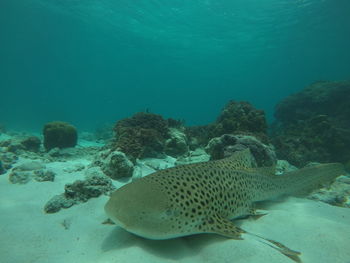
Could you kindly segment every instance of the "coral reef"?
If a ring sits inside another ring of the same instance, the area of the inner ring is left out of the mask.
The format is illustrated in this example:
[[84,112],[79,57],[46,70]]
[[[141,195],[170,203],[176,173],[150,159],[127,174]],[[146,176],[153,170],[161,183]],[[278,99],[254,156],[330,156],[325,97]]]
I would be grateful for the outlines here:
[[135,163],[136,158],[148,158],[152,157],[161,158],[164,153],[173,157],[178,157],[187,155],[191,149],[193,151],[199,147],[203,147],[207,145],[210,139],[226,134],[237,134],[254,135],[264,142],[268,142],[267,131],[267,127],[264,112],[255,108],[247,102],[240,102],[230,101],[224,108],[215,122],[205,126],[184,127],[184,121],[171,119],[165,120],[159,115],[151,113],[138,113],[131,117],[118,121],[115,127],[116,136],[115,149],[123,152]]
[[77,144],[77,141],[78,137],[76,128],[70,124],[65,122],[55,121],[57,122],[52,122],[45,124],[44,129],[43,127],[44,142],[44,146],[47,151],[48,151],[56,147],[60,148],[64,148],[73,147]]
[[316,82],[298,93],[290,96],[279,103],[276,107],[275,114],[276,120],[272,128],[272,141],[275,146],[279,158],[285,159],[297,166],[301,167],[312,161],[321,162],[340,162],[347,163],[350,159],[350,82]]
[[164,147],[165,141],[168,137],[168,125],[167,121],[157,114],[140,112],[135,114],[130,118],[123,119],[117,122],[114,130],[117,137],[115,146],[117,150],[124,152],[128,157],[134,161],[136,158],[157,157],[164,151]]
[[219,137],[214,138],[207,144],[206,150],[211,156],[211,160],[221,159],[232,155],[234,152],[249,148],[256,160],[258,166],[271,166],[276,164],[276,158],[275,153],[272,146],[264,144],[254,137],[246,135],[234,135],[226,134]]
[[236,134],[238,133],[243,134],[247,133],[251,134],[255,134],[256,137],[262,136],[266,136],[267,128],[264,111],[255,109],[249,102],[240,102],[230,101],[224,108],[219,116],[213,129],[213,135],[216,137],[220,136],[224,134]]
[[229,101],[229,102],[223,109],[215,122],[208,125],[190,127],[186,128],[186,133],[189,140],[190,149],[193,150],[198,147],[207,145],[207,144],[212,138],[219,137],[225,134],[238,134],[251,135],[256,137],[264,143],[268,143],[267,129],[267,125],[264,111],[255,109],[250,103],[246,102]]
[[47,213],[54,213],[58,212],[61,208],[68,208],[72,206],[83,202],[87,202],[90,198],[94,198],[98,197],[103,194],[107,194],[115,189],[112,183],[111,179],[106,176],[96,173],[90,174],[92,175],[87,176],[86,180],[78,180],[71,184],[66,184],[64,193],[59,195],[55,196],[48,201],[44,207],[44,211]]
[[24,150],[28,151],[37,152],[40,150],[41,141],[39,140],[41,139],[36,136],[30,136],[24,139],[20,142],[24,149]]

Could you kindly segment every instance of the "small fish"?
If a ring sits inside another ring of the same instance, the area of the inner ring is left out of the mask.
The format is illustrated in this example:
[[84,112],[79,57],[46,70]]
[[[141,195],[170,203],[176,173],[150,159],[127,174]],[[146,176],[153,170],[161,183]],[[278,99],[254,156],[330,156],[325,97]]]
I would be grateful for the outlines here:
[[120,188],[113,193],[105,206],[105,210],[110,219],[123,228],[132,233],[148,239],[168,239],[202,233],[214,233],[235,239],[242,239],[241,234],[246,232],[234,225],[231,220],[243,216],[256,214],[253,207],[254,202],[273,199],[285,195],[301,195],[321,187],[324,183],[329,183],[344,173],[343,165],[338,163],[322,164],[305,168],[277,176],[274,167],[254,168],[254,158],[248,149],[235,153],[231,157],[220,160],[184,165],[158,171],[152,174],[132,182]]

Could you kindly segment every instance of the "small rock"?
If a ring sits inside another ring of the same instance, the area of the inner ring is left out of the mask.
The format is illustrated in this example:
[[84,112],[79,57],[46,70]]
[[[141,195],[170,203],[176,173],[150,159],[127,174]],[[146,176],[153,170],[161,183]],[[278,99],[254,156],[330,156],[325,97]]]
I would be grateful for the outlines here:
[[179,156],[183,155],[187,153],[189,149],[187,142],[187,138],[185,134],[181,131],[175,128],[169,128],[169,133],[170,139],[167,139],[165,143],[165,152],[167,155],[174,156]]
[[90,167],[86,170],[84,172],[85,177],[88,178],[94,176],[105,176],[101,169],[101,167],[97,166],[93,166],[95,167]]
[[83,202],[87,202],[91,198],[97,197],[103,194],[107,194],[115,189],[110,178],[104,175],[93,175],[84,180],[78,180],[71,184],[65,184],[65,191],[63,194],[55,196],[48,201],[44,208],[45,212],[49,213],[53,213],[57,212],[62,208],[68,208],[76,204]]
[[12,168],[12,165],[18,161],[18,156],[13,153],[7,152],[0,154],[0,158],[2,162],[2,165],[5,170],[8,170]]
[[175,164],[178,165],[189,164],[191,163],[206,162],[210,160],[210,155],[206,153],[203,149],[199,148],[195,149],[197,150],[191,151],[190,150],[189,156],[183,157],[178,158]]
[[45,167],[46,166],[41,163],[36,161],[29,161],[31,162],[26,162],[14,168],[15,170],[24,171],[30,171],[44,169]]
[[60,155],[60,149],[58,147],[54,147],[56,148],[51,148],[53,149],[49,150],[48,155],[52,157],[59,157]]
[[321,201],[327,203],[331,205],[340,206],[342,206],[343,203],[347,201],[346,200],[345,196],[340,193],[338,193],[334,191],[319,190],[319,191],[311,195],[309,198],[315,200]]
[[55,213],[59,211],[60,209],[64,208],[68,208],[74,205],[75,203],[75,201],[71,199],[67,199],[64,195],[65,194],[59,194],[61,195],[57,195],[52,198],[46,203],[44,207],[44,211],[47,213]]
[[85,202],[89,199],[93,197],[97,197],[104,193],[106,193],[112,190],[113,188],[111,180],[107,177],[105,176],[92,176],[84,180],[78,180],[73,183],[74,184],[69,184],[65,185],[65,194],[66,198],[74,199],[78,201]]
[[133,173],[134,166],[132,162],[128,159],[124,153],[119,151],[115,151],[111,153],[110,153],[105,160],[101,160],[102,164],[102,171],[108,176],[114,180],[117,180],[124,177],[131,177]]
[[155,170],[162,170],[173,166],[174,165],[170,163],[164,159],[151,158],[147,158],[140,161],[145,165],[146,165]]
[[24,146],[21,144],[17,142],[14,142],[8,146],[7,149],[8,152],[17,153],[17,154],[21,151],[19,150],[24,150]]
[[195,150],[190,152],[190,156],[193,157],[199,156],[208,155],[204,149],[202,148],[196,148]]
[[73,166],[64,168],[63,171],[70,173],[75,172],[81,171],[85,169],[85,166],[82,164],[76,164]]
[[25,184],[29,182],[31,178],[31,174],[29,172],[17,171],[12,171],[9,175],[9,181],[14,184]]
[[225,158],[231,156],[234,152],[243,150],[249,148],[252,154],[255,158],[258,166],[273,166],[276,162],[276,156],[272,146],[264,144],[257,139],[253,136],[243,135],[237,135],[225,134],[220,137],[212,138],[205,149],[211,155],[211,159],[214,160]]
[[55,173],[53,171],[45,170],[47,171],[41,170],[38,170],[34,171],[34,179],[39,182],[49,181],[53,182],[55,178]]
[[133,178],[135,175],[135,179],[146,176],[147,175],[151,174],[157,171],[144,163],[142,160],[136,160],[136,164],[134,168]]
[[71,224],[72,223],[70,219],[64,219],[61,224],[64,229],[67,230],[70,228]]
[[285,160],[277,160],[276,169],[276,174],[279,175],[284,174],[284,173],[293,171],[298,170],[298,168],[292,165],[287,161]]

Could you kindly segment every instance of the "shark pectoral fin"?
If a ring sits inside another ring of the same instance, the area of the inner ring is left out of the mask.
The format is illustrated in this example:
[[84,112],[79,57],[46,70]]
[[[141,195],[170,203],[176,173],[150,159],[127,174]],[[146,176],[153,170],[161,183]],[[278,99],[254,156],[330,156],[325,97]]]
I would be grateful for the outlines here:
[[291,249],[279,242],[266,238],[263,237],[256,234],[251,233],[249,232],[245,232],[250,235],[258,238],[263,240],[264,241],[258,240],[261,242],[269,246],[274,249],[298,263],[302,263],[302,262],[299,256],[301,255],[301,253],[297,251]]
[[233,224],[233,222],[225,218],[216,215],[207,218],[205,227],[202,231],[209,233],[214,233],[230,238],[240,240],[242,240],[241,234],[245,233],[245,231],[238,227]]
[[301,262],[299,256],[301,253],[297,251],[291,249],[287,247],[281,243],[270,239],[265,239],[275,245],[277,250],[279,251],[288,257],[297,262]]
[[107,219],[106,220],[102,222],[102,224],[113,225],[115,225],[115,223],[109,218]]
[[254,218],[252,219],[256,220],[262,217],[263,216],[267,215],[269,213],[265,212],[257,211],[255,208],[251,208],[249,211],[249,217]]
[[291,249],[287,247],[279,242],[273,240],[262,238],[265,240],[271,243],[264,243],[275,249],[284,255],[288,257],[294,261],[298,263],[302,263],[302,262],[299,256],[301,255],[301,253],[297,251]]

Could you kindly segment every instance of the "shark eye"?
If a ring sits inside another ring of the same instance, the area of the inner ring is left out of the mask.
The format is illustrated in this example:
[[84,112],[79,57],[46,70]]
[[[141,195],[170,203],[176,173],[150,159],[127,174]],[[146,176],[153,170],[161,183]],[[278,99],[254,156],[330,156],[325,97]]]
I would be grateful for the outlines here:
[[172,216],[173,214],[173,210],[169,209],[168,208],[165,212],[166,215],[168,216]]
[[175,210],[171,208],[167,209],[165,212],[166,216],[168,216],[175,217],[180,215],[180,212],[177,210]]

